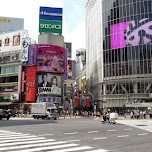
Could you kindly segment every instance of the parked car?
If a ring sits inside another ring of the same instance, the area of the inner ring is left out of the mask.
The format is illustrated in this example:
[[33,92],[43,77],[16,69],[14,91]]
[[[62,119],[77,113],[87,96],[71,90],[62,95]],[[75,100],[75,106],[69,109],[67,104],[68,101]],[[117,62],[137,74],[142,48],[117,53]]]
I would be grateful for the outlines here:
[[0,110],[0,120],[3,118],[7,118],[5,119],[9,120],[10,116],[9,112],[6,110]]

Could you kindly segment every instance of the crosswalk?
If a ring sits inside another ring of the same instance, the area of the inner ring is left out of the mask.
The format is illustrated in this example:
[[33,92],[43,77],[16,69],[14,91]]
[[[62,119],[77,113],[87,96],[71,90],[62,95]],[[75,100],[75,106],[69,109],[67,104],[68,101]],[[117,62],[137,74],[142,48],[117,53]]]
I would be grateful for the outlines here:
[[33,135],[20,133],[3,130],[0,130],[0,152],[38,152],[42,151],[49,152],[75,152],[79,151],[88,152],[107,152],[110,150],[100,149],[95,150],[95,148],[90,146],[82,146],[76,143],[74,143],[74,140],[68,141],[57,141],[54,139],[48,139],[44,137]]

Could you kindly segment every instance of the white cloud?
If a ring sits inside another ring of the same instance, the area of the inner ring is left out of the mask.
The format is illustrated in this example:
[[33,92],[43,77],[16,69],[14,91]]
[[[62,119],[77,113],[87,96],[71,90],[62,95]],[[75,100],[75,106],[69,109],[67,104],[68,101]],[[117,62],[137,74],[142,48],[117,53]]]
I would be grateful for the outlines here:
[[65,33],[63,34],[67,36],[65,36],[65,41],[68,42],[72,42],[72,59],[75,59],[76,55],[76,50],[80,49],[81,48],[85,48],[85,21],[82,22],[76,27],[74,29],[71,33]]

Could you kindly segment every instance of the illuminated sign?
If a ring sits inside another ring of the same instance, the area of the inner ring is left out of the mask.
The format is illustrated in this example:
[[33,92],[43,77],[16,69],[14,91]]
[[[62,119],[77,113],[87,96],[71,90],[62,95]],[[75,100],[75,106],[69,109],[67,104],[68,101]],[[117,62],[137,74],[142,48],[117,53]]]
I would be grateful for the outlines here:
[[0,22],[6,23],[10,23],[12,21],[8,18],[0,18]]

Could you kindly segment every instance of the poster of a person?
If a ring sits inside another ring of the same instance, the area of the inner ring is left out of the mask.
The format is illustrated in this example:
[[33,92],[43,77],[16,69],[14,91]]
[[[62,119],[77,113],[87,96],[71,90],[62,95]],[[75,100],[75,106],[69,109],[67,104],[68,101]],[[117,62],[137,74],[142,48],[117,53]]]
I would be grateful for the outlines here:
[[17,35],[13,36],[13,46],[17,46],[20,45],[20,35]]
[[51,80],[50,84],[51,82],[51,87],[53,87],[57,88],[58,86],[58,81],[56,76],[52,76]]
[[10,40],[10,38],[5,38],[5,42],[4,46],[9,46]]
[[42,83],[41,81],[38,85],[38,87],[51,87],[51,85],[48,81],[48,79],[47,74],[42,74],[41,79],[42,77]]

